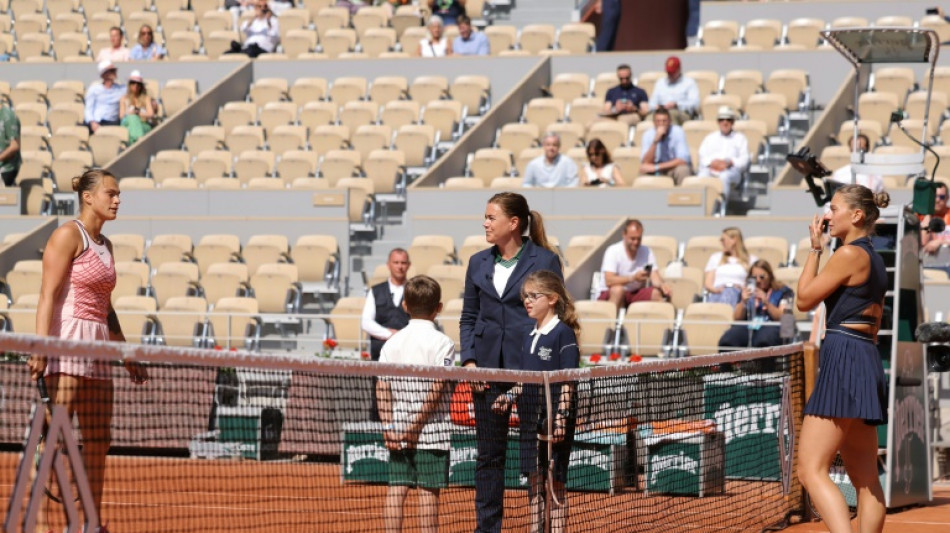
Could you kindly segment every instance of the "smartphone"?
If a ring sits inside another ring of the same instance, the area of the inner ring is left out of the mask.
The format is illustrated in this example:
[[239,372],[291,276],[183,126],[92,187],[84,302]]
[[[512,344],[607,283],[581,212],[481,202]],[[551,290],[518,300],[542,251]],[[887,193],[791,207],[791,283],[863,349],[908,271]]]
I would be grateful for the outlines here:
[[935,7],[926,9],[925,13],[928,15],[936,15],[940,14],[938,8]]
[[644,271],[648,274],[650,274],[652,271],[652,264],[649,264],[644,267]]
[[823,233],[827,233],[828,231],[829,221],[827,220],[823,220],[821,224],[822,232]]

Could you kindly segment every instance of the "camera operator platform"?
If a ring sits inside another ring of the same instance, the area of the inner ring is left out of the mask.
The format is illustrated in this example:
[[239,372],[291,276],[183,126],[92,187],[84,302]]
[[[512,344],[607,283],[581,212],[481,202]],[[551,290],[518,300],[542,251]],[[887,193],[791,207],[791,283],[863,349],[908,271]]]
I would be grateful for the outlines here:
[[[875,27],[871,28],[842,28],[823,31],[822,36],[854,67],[854,132],[852,136],[851,183],[856,183],[859,175],[903,175],[916,177],[914,204],[883,209],[875,229],[874,248],[884,260],[887,269],[889,288],[885,295],[884,310],[877,341],[884,367],[889,376],[889,423],[878,428],[879,454],[883,460],[881,473],[887,508],[895,508],[932,501],[932,442],[930,397],[927,354],[924,345],[915,338],[915,330],[924,321],[920,245],[921,225],[917,214],[933,213],[934,201],[933,177],[926,179],[925,150],[929,150],[928,125],[934,66],[939,52],[939,39],[935,31],[921,28]],[[903,111],[897,108],[892,115],[891,135],[906,135],[922,148],[911,154],[871,154],[857,149],[859,130],[859,96],[875,65],[881,63],[926,64],[928,69],[927,104],[919,140],[902,126]],[[789,157],[789,162],[804,174],[818,206],[823,206],[841,185],[826,181],[819,186],[815,178],[823,178],[831,173],[805,149]]]

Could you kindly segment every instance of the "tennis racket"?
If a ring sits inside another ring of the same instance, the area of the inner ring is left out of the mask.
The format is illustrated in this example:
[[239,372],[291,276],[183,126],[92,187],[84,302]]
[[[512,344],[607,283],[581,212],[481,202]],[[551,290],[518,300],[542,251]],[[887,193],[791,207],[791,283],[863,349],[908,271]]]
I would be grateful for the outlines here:
[[[40,400],[47,414],[47,418],[40,436],[39,442],[34,454],[34,472],[37,472],[45,449],[47,444],[47,436],[49,428],[48,421],[52,414],[52,404],[44,377],[40,376],[37,380],[37,388]],[[62,492],[51,470],[49,477],[44,481],[44,492],[48,499],[58,504],[63,504],[63,498]],[[75,501],[79,501],[79,492],[70,468],[70,482],[72,486],[72,491],[75,496]],[[56,453],[66,454],[65,450],[60,449]]]

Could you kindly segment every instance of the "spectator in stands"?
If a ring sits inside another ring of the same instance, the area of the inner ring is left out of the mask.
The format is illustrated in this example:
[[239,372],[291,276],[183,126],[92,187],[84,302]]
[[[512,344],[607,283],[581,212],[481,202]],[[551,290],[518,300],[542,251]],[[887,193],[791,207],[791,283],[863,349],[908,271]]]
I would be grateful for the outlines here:
[[666,109],[661,107],[653,113],[654,128],[646,130],[643,135],[641,145],[643,152],[641,156],[641,173],[647,175],[663,175],[672,177],[677,185],[691,174],[691,162],[688,144],[683,130],[680,126],[672,124],[670,112]]
[[466,12],[465,8],[466,0],[428,0],[428,5],[434,15],[439,16],[443,23],[448,26],[457,25],[457,18]]
[[426,38],[420,40],[418,50],[418,55],[422,57],[443,57],[448,55],[452,55],[452,43],[444,36],[444,23],[441,17],[436,15],[432,15],[429,20],[428,25],[429,32]]
[[596,0],[594,7],[594,12],[600,15],[600,24],[596,42],[596,48],[598,52],[614,51],[617,32],[619,24],[621,12],[621,4],[620,0]]
[[230,53],[242,53],[253,58],[265,53],[274,53],[279,43],[280,39],[278,19],[271,10],[266,0],[256,0],[255,7],[255,15],[252,19],[244,21],[241,27],[241,32],[244,36],[244,45],[232,40]]
[[[410,487],[417,487],[420,531],[435,532],[439,530],[439,491],[448,485],[450,449],[450,409],[451,385],[444,381],[407,378],[384,378],[379,380],[375,390],[379,405],[385,445],[389,452],[389,487],[384,510],[385,531],[403,531],[403,507]],[[453,340],[438,330],[434,320],[442,309],[440,287],[437,281],[427,276],[415,276],[406,283],[404,306],[411,318],[404,330],[395,334],[382,350],[380,362],[449,367],[454,365],[455,349]]]
[[271,11],[278,17],[284,12],[289,9],[293,8],[295,4],[293,0],[269,0],[268,3]]
[[622,240],[608,247],[604,254],[601,270],[606,288],[600,293],[598,300],[610,301],[619,309],[637,301],[658,301],[672,296],[672,290],[664,281],[659,271],[659,266],[653,253],[647,246],[642,245],[643,225],[639,220],[632,219],[627,222]]
[[[855,177],[855,183],[861,185],[868,187],[874,194],[879,193],[885,190],[882,176],[859,173]],[[859,133],[856,144],[853,136],[849,138],[848,144],[851,148],[853,152],[868,153],[870,148],[870,141],[866,134]],[[852,184],[852,166],[848,164],[834,171],[830,179],[835,182],[843,184]]]
[[84,121],[92,133],[96,132],[101,125],[119,125],[119,103],[125,93],[125,86],[116,81],[117,69],[111,61],[106,60],[99,63],[98,69],[102,82],[91,84],[86,93],[85,98]]
[[[937,253],[942,245],[950,244],[950,208],[948,208],[948,187],[946,183],[937,181],[936,183],[934,215],[920,215],[921,223],[921,242],[924,252],[932,255]],[[946,224],[944,231],[937,233],[932,233],[929,229],[930,222],[933,217],[942,219]]]
[[617,69],[618,85],[609,89],[606,94],[602,116],[612,117],[631,126],[638,124],[649,113],[649,97],[643,89],[633,84],[633,76],[631,66],[622,63]]
[[666,78],[660,78],[655,85],[649,101],[651,110],[667,109],[676,124],[681,125],[692,117],[700,105],[700,98],[698,86],[693,79],[683,76],[679,57],[671,56],[666,60],[665,69],[668,75]]
[[12,187],[15,183],[22,161],[20,153],[20,122],[15,113],[6,103],[0,105],[0,175],[5,186]]
[[154,30],[148,25],[142,25],[139,31],[138,42],[131,50],[130,55],[131,60],[142,61],[163,59],[166,55],[166,49],[154,41]]
[[704,139],[699,148],[699,175],[717,177],[721,180],[724,199],[728,201],[733,188],[738,185],[750,162],[748,142],[747,138],[740,132],[735,131],[733,127],[737,115],[729,106],[720,106],[717,117],[719,131],[711,133]]
[[470,19],[467,15],[463,14],[458,16],[457,21],[459,36],[455,38],[452,44],[452,52],[456,55],[489,55],[490,51],[488,37],[482,32],[474,31]]
[[736,227],[729,227],[724,230],[721,236],[722,251],[714,253],[706,263],[704,286],[708,294],[706,301],[725,303],[734,306],[739,302],[742,290],[745,285],[749,266],[756,262],[758,258],[749,254],[744,244],[743,237],[740,229]]
[[401,248],[395,248],[390,251],[386,265],[391,275],[386,281],[372,286],[367,293],[361,319],[361,327],[370,337],[370,352],[372,360],[378,360],[383,344],[396,332],[405,327],[410,317],[402,307],[403,295],[408,270],[411,264],[408,252]]
[[376,3],[383,6],[387,10],[388,16],[392,16],[397,8],[404,5],[411,5],[413,4],[412,0],[376,0]]
[[605,188],[617,185],[623,186],[625,183],[617,166],[613,164],[612,160],[606,146],[597,138],[593,138],[588,142],[587,149],[587,155],[588,161],[584,168],[584,176],[583,185],[588,186]]
[[158,105],[156,100],[147,94],[147,90],[140,72],[136,70],[131,72],[128,82],[128,88],[126,93],[119,102],[119,114],[121,125],[129,131],[129,144],[134,143],[141,137],[151,131],[153,123],[158,113]]
[[737,321],[751,321],[746,325],[734,325],[721,336],[718,346],[735,348],[752,347],[758,348],[782,345],[779,325],[766,326],[761,323],[779,321],[794,297],[794,293],[791,288],[775,279],[771,266],[766,260],[759,260],[754,262],[749,270],[749,277],[755,281],[754,289],[747,286],[742,289],[740,299],[734,308],[733,319]]
[[542,187],[546,188],[563,187],[575,187],[579,184],[577,164],[569,157],[563,156],[560,152],[561,140],[557,134],[549,132],[544,135],[542,142],[543,154],[530,161],[526,167],[523,183],[523,187]]
[[105,48],[101,49],[97,55],[97,62],[109,61],[113,63],[122,62],[128,62],[131,58],[130,52],[129,48],[124,45],[124,31],[118,27],[112,27],[109,34],[110,40],[110,46]]

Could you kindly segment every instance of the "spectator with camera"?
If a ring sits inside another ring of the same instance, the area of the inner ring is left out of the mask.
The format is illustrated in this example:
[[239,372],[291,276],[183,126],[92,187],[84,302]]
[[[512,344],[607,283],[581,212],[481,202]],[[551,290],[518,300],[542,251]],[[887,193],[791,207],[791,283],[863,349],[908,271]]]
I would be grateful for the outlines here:
[[606,92],[604,107],[601,116],[610,117],[625,123],[629,126],[635,126],[649,113],[649,97],[643,89],[634,85],[632,69],[628,64],[621,64],[617,68],[618,85],[611,88]]
[[791,288],[775,279],[771,266],[766,260],[757,260],[750,266],[748,283],[741,291],[740,299],[734,306],[733,319],[737,321],[750,321],[747,325],[734,325],[721,336],[718,346],[731,348],[754,347],[758,348],[782,345],[779,325],[765,325],[764,322],[774,322],[780,320],[783,314],[790,305],[794,297],[794,293]]
[[255,4],[255,16],[251,19],[244,22],[241,27],[241,32],[244,36],[244,45],[232,40],[230,53],[242,53],[254,59],[263,53],[274,53],[280,41],[278,17],[270,10],[267,0],[257,0]]

